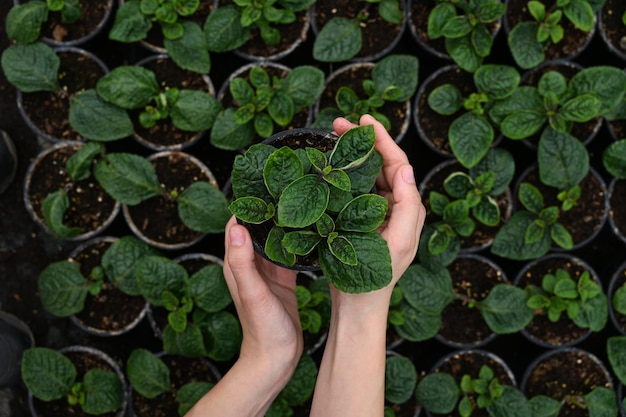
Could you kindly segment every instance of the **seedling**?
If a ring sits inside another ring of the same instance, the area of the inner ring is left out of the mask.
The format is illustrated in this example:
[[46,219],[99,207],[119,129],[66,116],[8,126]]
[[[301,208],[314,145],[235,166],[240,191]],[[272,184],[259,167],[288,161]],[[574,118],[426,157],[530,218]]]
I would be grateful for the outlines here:
[[9,11],[6,18],[6,29],[8,37],[12,40],[20,44],[27,44],[37,41],[41,35],[41,29],[44,23],[48,21],[49,13],[60,13],[63,22],[69,24],[74,23],[80,19],[82,14],[81,5],[78,0],[35,0],[19,4],[15,4]]
[[386,359],[385,370],[385,416],[395,416],[392,406],[400,405],[408,402],[414,395],[417,379],[417,372],[415,366],[409,358],[399,355],[388,355]]

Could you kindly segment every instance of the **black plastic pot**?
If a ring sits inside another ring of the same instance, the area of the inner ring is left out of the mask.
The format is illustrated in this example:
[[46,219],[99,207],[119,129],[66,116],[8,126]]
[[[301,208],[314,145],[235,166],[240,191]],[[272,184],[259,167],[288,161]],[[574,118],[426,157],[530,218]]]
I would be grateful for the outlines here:
[[626,243],[626,230],[620,228],[616,221],[616,217],[621,215],[623,217],[626,213],[626,208],[618,205],[613,202],[613,197],[618,197],[617,191],[616,191],[618,187],[623,188],[626,181],[621,179],[613,178],[609,184],[608,195],[608,209],[609,215],[608,216],[610,227],[615,236],[625,243]]

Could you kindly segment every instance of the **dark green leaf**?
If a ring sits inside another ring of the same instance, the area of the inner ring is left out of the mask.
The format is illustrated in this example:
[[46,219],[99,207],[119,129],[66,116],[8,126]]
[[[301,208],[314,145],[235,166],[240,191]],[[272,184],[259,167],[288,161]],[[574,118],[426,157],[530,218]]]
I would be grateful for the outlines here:
[[268,215],[268,204],[263,200],[257,197],[240,197],[233,201],[228,208],[236,217],[248,223],[259,224],[269,220]]
[[187,285],[188,281],[188,275],[186,271],[182,266],[170,259],[162,256],[146,255],[136,262],[134,274],[141,293],[151,304],[158,306],[163,306],[163,291],[169,291],[181,299],[184,294],[184,289]]
[[417,57],[412,55],[392,54],[384,58],[376,64],[372,70],[371,76],[377,92],[382,93],[392,86],[399,89],[398,94],[393,101],[401,102],[405,101],[412,97],[416,90],[418,82],[418,77],[419,63]]
[[147,349],[139,348],[132,351],[126,363],[126,374],[130,383],[136,391],[146,398],[154,398],[160,394],[170,390],[170,372],[164,362]]
[[614,142],[607,146],[603,152],[602,159],[603,164],[606,169],[613,177],[621,179],[626,179],[626,139],[622,139]]
[[212,145],[220,149],[229,150],[241,150],[252,144],[255,133],[255,129],[253,123],[240,124],[236,123],[235,118],[236,109],[232,108],[228,108],[221,112],[217,115],[210,135],[210,141]]
[[248,41],[250,34],[250,28],[242,26],[239,12],[236,5],[228,5],[216,8],[207,18],[204,25],[204,31],[206,38],[209,51],[214,52],[227,52],[238,48],[242,46]]
[[52,48],[39,42],[22,45],[20,44],[12,45],[5,49],[2,55],[1,62],[2,68],[7,79],[11,84],[23,92],[28,93],[32,92],[45,91],[55,92],[60,89],[58,78],[58,73],[60,65],[60,60]]
[[152,22],[149,16],[144,15],[141,10],[141,2],[133,0],[123,2],[116,13],[113,25],[108,35],[111,40],[128,43],[137,42],[146,38],[152,26]]
[[417,401],[427,410],[433,413],[440,414],[447,414],[454,410],[459,399],[460,393],[459,386],[453,377],[447,373],[440,372],[436,373],[429,373],[417,384],[417,388],[415,394]]
[[265,253],[268,257],[270,259],[274,261],[287,266],[293,266],[296,260],[295,255],[287,250],[282,244],[285,234],[284,228],[275,225],[268,234],[264,249]]
[[226,224],[230,217],[230,213],[227,200],[223,193],[213,185],[205,181],[197,181],[185,189],[178,198],[178,213],[180,218],[186,226],[196,231],[203,233],[218,233],[223,232]]
[[362,37],[359,19],[351,19],[340,17],[333,17],[320,30],[315,39],[313,46],[313,56],[315,60],[323,62],[339,62],[348,60],[358,54],[361,49]]
[[269,191],[276,200],[280,198],[285,188],[290,184],[304,175],[303,167],[299,157],[293,150],[286,146],[277,150],[269,156],[263,170],[263,175],[265,183]]
[[36,41],[40,36],[42,24],[48,19],[48,9],[44,1],[32,1],[21,4],[15,3],[6,16],[6,33],[10,39],[22,44],[28,44]]
[[71,238],[77,236],[82,233],[82,229],[78,227],[69,227],[64,224],[64,218],[66,213],[70,206],[69,198],[65,189],[61,189],[46,196],[42,206],[42,210],[46,225],[52,234],[58,238],[63,239]]
[[520,81],[520,75],[514,67],[506,65],[487,64],[478,68],[474,74],[474,82],[479,92],[486,93],[489,98],[499,100],[509,96],[515,91]]
[[223,269],[221,265],[217,264],[211,264],[205,266],[192,275],[189,279],[189,294],[198,308],[210,313],[214,313],[223,310],[233,302],[229,292],[223,273]]
[[531,408],[531,415],[537,417],[557,417],[561,406],[560,402],[549,397],[545,395],[536,395],[529,399],[529,404]]
[[357,255],[354,247],[351,243],[346,237],[340,235],[333,238],[329,238],[327,246],[331,254],[341,262],[348,265],[353,266],[357,265]]
[[497,202],[490,197],[483,197],[480,201],[476,206],[472,207],[472,214],[476,220],[485,225],[493,227],[498,225],[500,221],[500,210]]
[[75,262],[65,261],[52,262],[41,273],[38,280],[38,289],[40,294],[41,302],[45,310],[58,317],[68,317],[83,310],[90,283],[81,273],[79,264]]
[[211,129],[217,117],[218,113],[222,110],[221,105],[217,100],[206,92],[194,90],[187,90],[183,89],[170,111],[170,116],[173,124],[180,130],[191,132],[199,132]]
[[622,384],[626,384],[626,336],[618,335],[620,336],[612,336],[608,338],[606,346],[608,359],[612,369],[616,377]]
[[589,413],[589,417],[609,417],[616,416],[619,412],[615,390],[602,386],[597,386],[590,392],[584,395],[583,396],[585,402]]
[[206,355],[206,351],[201,331],[199,327],[193,323],[189,323],[184,331],[180,333],[175,331],[171,326],[167,326],[163,332],[163,347],[164,351],[171,355],[178,355],[188,357],[197,357]]
[[364,232],[372,231],[379,227],[385,219],[388,207],[388,202],[384,197],[374,194],[365,194],[355,198],[344,207],[335,220],[335,225],[337,230]]
[[529,69],[535,67],[544,61],[545,57],[543,45],[537,41],[536,33],[538,25],[534,22],[529,21],[517,24],[511,31],[508,36],[508,46],[517,65],[524,69]]
[[459,90],[453,84],[445,84],[435,88],[428,97],[428,103],[431,108],[438,113],[444,115],[452,115],[458,111],[462,106],[463,102],[463,98]]
[[425,313],[434,315],[442,312],[444,308],[454,300],[455,296],[451,278],[447,269],[443,268],[436,270],[430,270],[419,264],[412,264],[405,272],[398,283],[403,292],[405,300],[414,308]]
[[435,5],[430,12],[428,18],[427,30],[429,39],[436,39],[443,36],[443,28],[446,23],[457,15],[454,4],[446,2],[442,2]]
[[598,98],[601,104],[599,114],[604,114],[619,105],[623,100],[624,95],[626,92],[626,73],[620,68],[602,65],[595,65],[581,70],[573,76],[570,81],[569,86],[576,95],[591,94]]
[[514,214],[508,222],[504,224],[495,237],[491,248],[491,252],[496,255],[509,259],[518,260],[526,260],[538,258],[548,252],[551,246],[550,236],[546,233],[539,241],[528,245],[525,241],[525,232],[528,227],[536,218],[533,214],[523,211],[521,211]]
[[138,66],[121,66],[114,69],[110,72],[99,79],[96,88],[99,95],[108,102],[125,109],[139,109],[146,105],[159,93],[160,89],[155,75],[151,70]]
[[161,194],[161,187],[154,168],[150,161],[138,155],[126,153],[111,153],[107,155],[96,164],[93,172],[96,179],[109,195],[123,204],[131,205],[135,205],[151,197],[156,196]]
[[456,64],[464,70],[472,73],[478,69],[482,63],[483,58],[474,50],[474,46],[470,37],[466,36],[465,37],[455,38],[445,38],[445,46],[446,50]]
[[399,336],[411,342],[417,342],[427,340],[433,338],[438,332],[441,326],[441,315],[437,314],[434,315],[425,313],[415,309],[403,300],[398,307],[399,314],[404,318],[404,323],[400,325],[394,325],[394,329]]
[[491,403],[487,408],[489,415],[493,417],[526,417],[531,415],[531,407],[529,402],[525,395],[521,391],[514,387],[509,385],[503,385],[502,387],[503,391],[501,396],[493,401]]
[[34,347],[24,351],[21,366],[21,376],[28,389],[33,393],[33,396],[43,401],[51,401],[60,399],[69,393],[74,382],[77,374],[76,368],[68,358],[61,353],[52,349],[43,347]]
[[276,150],[273,146],[262,144],[251,145],[245,155],[236,155],[231,174],[233,194],[238,198],[248,196],[257,197],[267,201],[271,201],[271,197],[265,183],[263,172],[266,161],[270,154]]
[[329,188],[327,184],[319,179],[316,175],[309,174],[304,176],[288,185],[283,191],[278,202],[277,215],[277,224],[286,227],[290,227],[299,228],[306,227],[316,222],[324,212],[328,204],[329,198]]
[[214,384],[206,381],[194,381],[196,382],[191,382],[184,385],[177,391],[176,398],[179,404],[178,413],[180,416],[184,416],[201,398],[213,388]]
[[321,70],[315,67],[306,65],[293,68],[285,77],[281,90],[292,99],[296,112],[305,107],[313,105],[319,98],[323,89],[325,76]]
[[548,128],[541,136],[538,147],[538,158],[540,179],[542,183],[562,190],[567,189],[580,183],[584,177],[588,174],[589,168],[589,155],[584,145],[577,139],[568,133],[558,132]]
[[290,406],[295,407],[303,404],[311,398],[314,390],[318,372],[316,363],[310,355],[304,354],[300,359],[292,377],[280,394],[280,396],[286,400]]
[[182,36],[174,39],[165,37],[164,42],[164,46],[172,60],[181,68],[200,74],[208,74],[211,68],[211,63],[206,36],[202,29],[197,23],[190,21],[181,21],[183,32]]
[[534,317],[533,311],[526,307],[527,294],[524,290],[509,284],[496,284],[491,290],[486,298],[479,304],[479,308],[489,328],[496,333],[501,334],[515,333],[526,327]]
[[90,89],[71,96],[70,100],[69,121],[72,127],[82,136],[88,139],[105,142],[121,139],[129,136],[133,134],[134,128],[131,120],[127,112],[121,108],[105,101],[98,95],[94,89]]
[[224,310],[211,315],[200,325],[203,335],[207,352],[207,356],[212,360],[221,362],[230,360],[238,354],[241,348],[242,336],[241,326],[238,319],[231,313]]
[[494,140],[494,131],[490,124],[483,118],[471,112],[467,112],[454,120],[451,124],[449,130],[449,140],[453,153],[464,167],[469,168],[475,165],[485,156]]
[[322,237],[317,233],[309,231],[293,231],[285,233],[282,242],[283,247],[289,252],[298,255],[307,255],[313,250],[322,239]]
[[415,367],[409,358],[402,356],[389,356],[386,358],[385,371],[385,400],[393,404],[401,404],[407,402],[413,395],[417,381],[417,373]]

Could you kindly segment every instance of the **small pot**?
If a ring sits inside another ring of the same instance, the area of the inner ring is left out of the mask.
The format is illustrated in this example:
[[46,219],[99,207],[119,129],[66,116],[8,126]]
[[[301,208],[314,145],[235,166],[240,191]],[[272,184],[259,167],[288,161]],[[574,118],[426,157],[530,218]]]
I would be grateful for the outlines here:
[[[41,40],[45,43],[53,47],[68,46],[78,46],[86,43],[102,32],[104,28],[108,23],[113,12],[114,6],[113,0],[98,0],[89,3],[88,8],[86,3],[81,9],[81,14],[89,14],[90,19],[84,19],[83,15],[78,21],[71,24],[64,23],[61,19],[60,13],[49,13],[48,19],[42,27],[42,35]],[[13,0],[14,5],[22,4],[28,2],[25,0]],[[87,27],[80,30],[83,22],[87,22]]]
[[626,261],[620,265],[612,276],[609,283],[607,294],[609,302],[609,313],[612,323],[619,333],[626,335],[626,316],[615,311],[612,303],[612,299],[616,290],[626,284]]
[[[335,97],[338,90],[343,86],[347,86],[353,89],[358,97],[367,97],[362,85],[363,80],[371,78],[372,71],[376,64],[373,60],[365,62],[355,62],[342,66],[331,73],[326,79],[324,88],[320,97],[315,106],[315,116],[319,115],[320,111],[329,107],[336,107]],[[391,122],[391,128],[389,133],[396,143],[400,143],[408,131],[411,120],[411,100],[409,99],[402,103],[396,102],[386,102],[384,106],[379,109]],[[329,131],[332,131],[332,126],[329,126]]]
[[[154,152],[184,150],[195,144],[206,135],[206,131],[194,132],[183,131],[175,127],[169,119],[158,121],[154,127],[148,129],[144,128],[139,124],[138,117],[139,111],[135,111],[133,117],[134,130],[133,137],[140,144]],[[215,96],[215,88],[209,75],[197,73],[180,68],[167,54],[150,55],[140,61],[135,65],[144,67],[154,72],[161,86],[172,88],[200,90],[205,91],[211,96]]]
[[[132,232],[143,241],[159,249],[172,250],[188,248],[201,240],[206,234],[194,231],[185,226],[178,216],[176,201],[166,201],[161,195],[146,200],[135,206],[122,205],[122,209],[125,220]],[[217,182],[209,168],[193,155],[179,151],[162,151],[151,155],[147,158],[155,167],[159,167],[159,161],[166,168],[176,170],[174,175],[168,174],[162,175],[159,179],[168,190],[173,188],[184,189],[194,182],[204,180],[219,189]],[[158,211],[162,213],[162,217],[151,223],[147,220],[147,215],[153,214]],[[192,178],[184,178],[182,170],[190,166],[194,173]],[[159,168],[156,173],[159,175]]]
[[[71,322],[84,331],[93,335],[106,337],[126,334],[138,325],[146,315],[148,304],[142,297],[129,296],[120,290],[111,282],[106,279],[101,291],[97,296],[87,296],[85,308],[80,313],[70,316]],[[118,238],[110,236],[100,236],[88,240],[77,246],[69,255],[69,260],[77,262],[81,269],[82,276],[89,276],[92,268],[101,265],[102,257],[105,252]],[[107,327],[101,327],[87,323],[92,319],[97,319],[105,316]],[[135,310],[136,314],[128,320],[124,321],[127,317],[124,312],[140,304],[142,308]],[[108,314],[101,312],[102,308],[109,310]]]
[[[70,353],[83,354],[93,357],[89,360],[100,362],[105,368],[109,368],[117,375],[121,382],[122,388],[124,395],[123,403],[120,409],[115,413],[115,417],[123,417],[125,416],[128,403],[128,389],[125,377],[118,363],[110,356],[105,352],[101,350],[87,346],[75,345],[59,349],[59,353]],[[29,390],[28,397],[28,401],[31,417],[41,417],[37,407],[43,404],[44,406],[46,405],[35,398]],[[77,406],[68,406],[72,408]]]
[[626,205],[624,201],[626,197],[626,180],[622,179],[613,178],[610,183],[608,193],[608,199],[609,213],[608,217],[611,229],[617,238],[626,243]]
[[[62,188],[67,189],[70,200],[70,208],[66,213],[66,217],[71,217],[75,221],[69,225],[80,225],[84,230],[81,234],[65,240],[70,241],[79,241],[89,239],[104,231],[112,224],[120,210],[120,203],[109,196],[93,177],[73,183],[66,175],[64,167],[67,159],[81,147],[83,142],[68,141],[59,143],[41,151],[30,164],[26,174],[23,192],[23,199],[27,210],[32,219],[47,233],[52,234],[45,221],[42,210],[42,206],[45,196]],[[78,195],[80,189],[82,196],[80,200],[88,204],[71,208],[72,194]],[[82,214],[89,214],[82,223],[78,221]]]
[[622,60],[626,60],[626,38],[623,31],[623,23],[621,18],[626,11],[626,4],[618,0],[607,0],[598,14],[598,27],[602,39],[609,51]]
[[[548,320],[547,316],[541,315],[535,315],[533,319],[520,333],[529,341],[541,347],[552,349],[577,345],[589,337],[593,331],[589,329],[578,328],[564,313],[558,322],[553,323]],[[571,254],[552,253],[527,263],[518,273],[513,284],[522,289],[531,283],[541,287],[541,280],[546,273],[554,274],[557,269],[565,269],[575,280],[585,271],[589,272],[592,279],[602,287],[599,277],[593,268],[585,261]]]
[[[17,106],[21,116],[32,132],[37,136],[52,144],[69,141],[79,141],[84,139],[69,124],[70,97],[79,92],[85,90],[95,88],[98,80],[110,71],[100,58],[88,51],[75,47],[58,47],[54,49],[60,59],[59,74],[64,74],[62,82],[63,95],[55,92],[24,93],[17,89]],[[41,115],[42,120],[38,120],[31,114],[40,109],[45,109],[45,114]]]

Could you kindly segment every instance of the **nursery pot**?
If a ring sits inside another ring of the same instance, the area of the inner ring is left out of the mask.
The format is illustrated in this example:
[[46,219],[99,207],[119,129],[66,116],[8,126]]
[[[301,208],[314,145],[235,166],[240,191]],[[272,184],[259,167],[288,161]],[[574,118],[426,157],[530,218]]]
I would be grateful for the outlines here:
[[626,243],[626,180],[622,179],[614,178],[610,182],[608,194],[609,215],[608,216],[611,229],[615,236],[625,243]]
[[0,310],[0,357],[4,358],[0,364],[0,390],[9,387],[13,386],[21,380],[20,375],[20,369],[22,357],[25,350],[35,346],[35,340],[32,332],[27,324],[14,315]]
[[623,31],[624,25],[621,18],[626,11],[626,4],[619,0],[607,0],[597,15],[598,21],[597,25],[602,39],[608,50],[622,60],[626,60],[626,38]]
[[617,269],[610,279],[607,295],[609,300],[609,315],[611,320],[617,331],[626,336],[626,315],[621,314],[616,311],[613,305],[612,300],[616,290],[626,284],[626,262],[623,262]]

